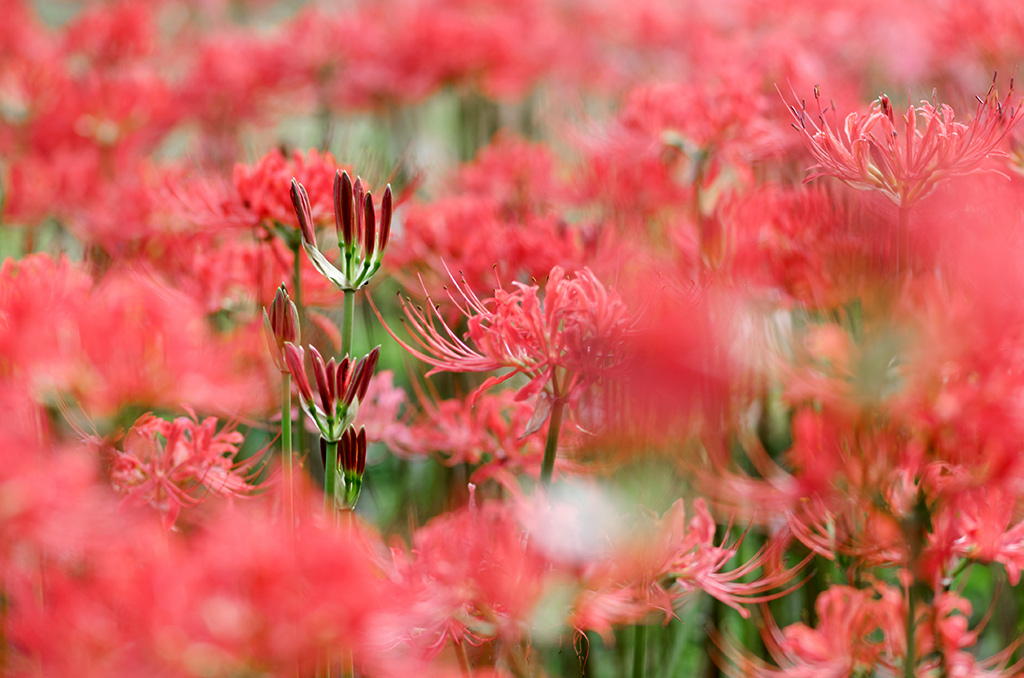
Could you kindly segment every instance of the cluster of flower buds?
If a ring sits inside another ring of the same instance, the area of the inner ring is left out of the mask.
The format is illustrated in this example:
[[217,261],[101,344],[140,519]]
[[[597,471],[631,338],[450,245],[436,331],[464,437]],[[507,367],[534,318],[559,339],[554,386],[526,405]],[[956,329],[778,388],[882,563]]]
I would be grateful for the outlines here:
[[[335,472],[341,481],[335,487],[335,506],[345,510],[351,510],[355,508],[361,491],[363,475],[365,471],[367,444],[365,429],[361,426],[357,434],[355,427],[350,426],[345,431],[338,443],[337,465]],[[322,438],[320,448],[325,470],[328,466],[326,442]]]
[[320,403],[317,403],[306,373],[304,349],[291,343],[286,343],[284,348],[287,365],[299,392],[301,406],[318,428],[323,439],[328,442],[339,442],[357,414],[359,404],[365,397],[367,389],[379,356],[379,347],[375,348],[368,354],[358,361],[352,360],[347,356],[337,363],[332,357],[326,364],[317,349],[310,346],[314,376]]
[[318,249],[309,197],[304,187],[293,178],[291,186],[291,197],[295,211],[300,223],[304,250],[316,269],[340,289],[346,292],[355,291],[366,285],[379,268],[389,239],[393,207],[393,199],[390,185],[386,186],[381,202],[379,224],[376,216],[372,194],[366,190],[359,176],[353,184],[347,172],[338,170],[334,184],[334,208],[338,241],[342,256],[339,268],[328,261]]
[[283,283],[277,291],[269,312],[264,308],[263,316],[265,333],[272,358],[278,370],[282,373],[287,373],[289,369],[285,360],[285,344],[290,343],[295,344],[299,343],[299,320],[296,306],[290,299],[286,288]]

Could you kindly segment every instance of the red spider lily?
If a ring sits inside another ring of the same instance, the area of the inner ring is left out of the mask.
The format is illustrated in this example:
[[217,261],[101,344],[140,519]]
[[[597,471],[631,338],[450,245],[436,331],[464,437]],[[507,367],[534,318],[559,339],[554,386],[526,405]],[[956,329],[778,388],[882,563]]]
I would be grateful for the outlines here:
[[[864,588],[834,585],[819,596],[815,604],[818,621],[816,629],[799,622],[780,630],[767,608],[765,612],[767,627],[763,632],[766,647],[778,666],[773,666],[718,638],[716,642],[727,661],[723,668],[728,676],[763,678],[789,676],[801,678],[833,678],[872,673],[899,675],[906,667],[908,646],[906,633],[907,605],[903,591],[879,582]],[[986,660],[979,660],[967,650],[977,643],[977,631],[968,630],[967,619],[972,607],[968,601],[952,593],[939,593],[932,602],[915,611],[913,675],[929,675],[940,671],[949,675],[998,677],[1014,674],[1006,665],[1009,652],[998,653]]]
[[756,296],[788,306],[800,304],[813,308],[835,308],[862,294],[872,269],[870,240],[854,229],[857,212],[822,190],[790,189],[775,185],[768,185],[752,191],[728,192],[717,203],[713,217],[721,226],[729,244],[726,271],[737,283],[751,285]]
[[284,354],[285,344],[290,343],[294,344],[298,342],[299,324],[297,309],[294,303],[290,300],[286,287],[282,284],[279,288],[272,303],[269,316],[265,308],[263,313],[265,334],[273,361],[278,370],[284,373],[289,371]]
[[261,455],[256,455],[242,462],[235,461],[239,446],[244,440],[241,434],[228,427],[217,432],[217,418],[209,417],[200,422],[192,412],[189,417],[178,417],[172,423],[147,413],[138,420],[126,436],[123,451],[115,450],[112,464],[111,481],[116,491],[126,496],[124,501],[138,505],[150,505],[162,514],[164,526],[168,529],[174,525],[182,508],[194,506],[211,496],[231,497],[249,495],[259,489],[253,482],[261,470]]
[[[739,542],[715,545],[715,523],[702,499],[695,500],[693,515],[687,522],[683,500],[679,500],[661,517],[642,512],[639,521],[627,524],[619,519],[607,495],[580,491],[551,503],[523,502],[521,509],[532,540],[558,567],[578,579],[579,587],[569,622],[578,630],[594,630],[606,635],[614,625],[638,623],[657,611],[670,618],[678,602],[695,592],[703,591],[737,610],[744,618],[750,614],[741,606],[779,598],[804,582],[793,583],[794,576],[808,561],[789,569],[777,566],[779,552],[773,547],[762,549],[748,561],[729,571],[726,566],[738,553]],[[764,575],[746,583],[740,580],[763,569]]]
[[[417,274],[429,294],[441,296],[443,287],[450,277],[442,262],[448,262],[473,289],[484,289],[493,284],[494,279],[528,281],[542,278],[556,265],[569,269],[577,268],[592,251],[584,251],[586,230],[567,224],[564,217],[569,189],[560,177],[554,154],[547,146],[527,143],[507,136],[501,136],[477,154],[473,162],[462,166],[447,193],[428,203],[412,203],[403,214],[401,237],[396,238],[390,248],[387,262],[388,272],[408,288],[417,287]],[[467,229],[466,223],[473,223],[475,228]]]
[[987,157],[1006,157],[997,147],[1011,129],[1024,115],[1020,102],[1013,106],[1013,81],[1011,77],[1009,92],[1000,103],[994,80],[984,99],[979,97],[975,115],[968,123],[955,122],[953,109],[947,105],[923,101],[918,109],[910,105],[900,130],[890,100],[885,94],[873,103],[867,115],[852,113],[847,116],[842,131],[825,116],[829,110],[821,106],[819,89],[815,86],[814,97],[818,113],[809,116],[803,101],[800,108],[791,105],[790,110],[797,123],[794,127],[803,133],[807,147],[818,162],[807,180],[822,176],[833,176],[855,188],[879,191],[900,207],[909,207],[931,193],[939,182],[947,178],[979,171]]
[[[531,404],[515,400],[514,391],[506,389],[491,393],[482,393],[472,405],[463,398],[437,399],[435,395],[419,393],[419,402],[422,412],[409,424],[404,436],[391,451],[403,456],[414,457],[429,455],[446,466],[466,464],[473,468],[471,482],[480,485],[490,478],[501,482],[511,474],[521,470],[535,475],[541,467],[544,449],[543,438],[522,432],[529,428],[533,412]],[[583,465],[558,457],[555,470],[576,473],[585,473]],[[563,433],[561,440],[569,439],[568,446],[573,447],[573,426]]]
[[513,400],[513,393],[508,390],[482,394],[471,408],[464,399],[458,398],[435,401],[425,394],[421,394],[420,401],[423,412],[413,425],[413,433],[410,437],[411,445],[399,452],[409,455],[433,454],[441,463],[451,466],[462,464],[478,465],[486,461],[503,464],[525,456],[537,456],[543,453],[541,440],[534,436],[520,437],[531,416],[531,408],[529,404]]
[[365,428],[368,442],[381,442],[394,451],[406,448],[412,445],[412,434],[407,417],[408,397],[404,389],[394,384],[394,373],[385,369],[373,375],[366,390],[365,398],[361,400],[353,426]]
[[339,170],[335,173],[334,190],[334,210],[339,248],[342,254],[341,269],[331,264],[317,248],[311,204],[305,188],[293,178],[290,190],[294,211],[300,223],[303,248],[317,270],[343,291],[350,292],[365,286],[380,267],[383,255],[389,241],[393,207],[393,199],[390,184],[385,187],[381,203],[379,223],[376,217],[371,193],[366,191],[360,177],[353,185],[347,172]]
[[413,547],[410,555],[393,548],[398,581],[397,609],[388,610],[402,621],[396,632],[428,658],[438,654],[449,641],[477,645],[495,637],[512,644],[520,639],[533,618],[551,575],[550,563],[525,539],[526,531],[517,518],[514,503],[487,502],[448,513],[433,520],[413,535]]
[[[5,594],[12,603],[5,615],[6,669],[15,674],[31,663],[39,676],[179,676],[200,673],[244,673],[254,665],[274,675],[314,675],[317,658],[344,648],[355,653],[357,665],[366,664],[365,673],[380,676],[417,675],[412,667],[388,672],[378,665],[385,657],[371,646],[373,616],[392,590],[380,576],[372,550],[385,547],[356,522],[347,530],[325,530],[317,526],[312,502],[296,505],[303,514],[294,529],[287,528],[260,502],[252,502],[247,511],[217,510],[203,528],[188,534],[162,534],[154,524],[121,516],[118,522],[101,523],[99,511],[85,504],[61,514],[78,529],[83,508],[91,512],[79,539],[54,548],[54,554],[28,566],[37,570],[15,576],[14,561],[5,561]],[[45,597],[32,581],[45,581]]]
[[985,488],[955,494],[947,505],[936,511],[932,518],[933,527],[929,550],[944,554],[953,554],[982,563],[998,562],[1005,567],[1010,584],[1015,586],[1019,583],[1024,565],[1024,521],[1013,520],[1018,501],[1015,495],[999,488]]
[[324,223],[329,219],[331,204],[327,192],[339,164],[331,153],[320,153],[315,148],[304,154],[296,151],[289,160],[277,149],[270,152],[251,167],[239,164],[234,168],[234,186],[242,205],[256,223],[268,221],[289,225],[293,228],[300,226],[286,191],[295,177],[313,189],[316,200],[310,207],[310,223]]
[[428,295],[426,312],[403,299],[402,304],[414,342],[418,348],[400,339],[388,328],[392,337],[411,354],[434,367],[427,375],[442,371],[482,372],[511,367],[507,374],[489,377],[474,395],[473,400],[486,389],[521,373],[531,380],[518,391],[516,399],[522,401],[544,392],[527,432],[535,431],[546,419],[551,404],[556,400],[565,400],[577,404],[586,391],[605,377],[621,372],[625,363],[625,342],[634,325],[634,319],[616,292],[605,287],[589,269],[580,269],[571,278],[558,266],[551,270],[541,301],[539,286],[516,283],[513,291],[497,288],[493,297],[482,300],[463,282],[454,284],[463,302],[448,294],[468,320],[467,344],[442,318]]
[[379,354],[379,347],[374,348],[371,352],[352,365],[348,355],[337,364],[333,357],[325,364],[322,357],[315,347],[310,346],[315,381],[320,399],[320,406],[316,401],[306,373],[303,348],[287,342],[284,347],[286,363],[299,392],[301,406],[317,427],[322,437],[329,442],[338,442],[354,419],[360,403],[365,397]]
[[[457,195],[425,203],[410,204],[403,218],[401,236],[390,245],[387,263],[387,272],[408,288],[423,286],[430,295],[442,295],[444,286],[451,277],[441,261],[450,262],[473,289],[484,289],[492,284],[496,275],[503,280],[540,280],[556,265],[569,269],[577,268],[585,259],[581,230],[567,226],[559,215],[550,209],[518,215],[514,203],[509,208],[497,201],[497,197],[476,195]],[[464,228],[467,223],[475,224],[472,229]]]

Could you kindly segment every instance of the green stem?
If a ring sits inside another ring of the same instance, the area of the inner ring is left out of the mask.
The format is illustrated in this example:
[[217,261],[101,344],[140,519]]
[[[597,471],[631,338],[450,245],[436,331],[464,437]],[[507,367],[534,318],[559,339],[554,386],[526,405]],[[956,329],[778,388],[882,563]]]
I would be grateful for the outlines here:
[[[293,267],[292,286],[294,294],[293,298],[296,308],[299,336],[301,336],[305,323],[305,311],[302,298],[302,290],[300,270],[301,263],[300,256],[301,244],[292,248],[293,254]],[[302,419],[300,415],[298,429],[295,436],[294,445],[294,451],[301,459],[309,443],[305,429],[301,424]]]
[[464,644],[461,642],[454,642],[456,656],[459,664],[461,675],[467,678],[471,678],[472,674],[471,668],[465,648]]
[[540,483],[545,489],[550,486],[552,478],[560,431],[565,404],[565,400],[560,397],[556,397],[551,411],[545,449],[540,476]]
[[914,633],[915,621],[915,583],[911,583],[907,590],[907,598],[908,608],[905,631],[906,635],[906,650],[904,678],[914,678],[916,666],[916,653]]
[[[352,538],[354,510],[346,508],[335,512],[336,520],[336,524],[339,525],[344,536],[348,539]],[[355,673],[354,668],[354,655],[351,648],[347,648],[342,651],[341,661],[343,678],[354,678]]]
[[286,476],[284,490],[289,530],[294,528],[294,495],[292,475],[293,471],[291,422],[291,407],[290,374],[285,373],[282,377],[282,419],[281,423],[282,433],[282,451],[285,475]]
[[327,457],[325,465],[325,479],[324,486],[325,490],[324,505],[325,514],[332,515],[335,511],[335,492],[337,473],[338,445],[338,441],[328,441],[326,445]]
[[638,624],[634,627],[635,634],[633,672],[633,678],[643,678],[645,674],[646,663],[647,629],[646,625]]
[[342,326],[342,355],[350,355],[352,350],[354,327],[354,322],[355,290],[344,290]]

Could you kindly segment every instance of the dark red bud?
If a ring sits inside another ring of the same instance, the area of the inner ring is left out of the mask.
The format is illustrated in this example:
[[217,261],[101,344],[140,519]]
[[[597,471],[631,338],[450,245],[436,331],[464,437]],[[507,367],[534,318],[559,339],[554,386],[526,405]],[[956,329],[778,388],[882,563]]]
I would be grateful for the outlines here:
[[296,384],[302,398],[307,402],[312,402],[313,398],[313,394],[305,371],[304,356],[304,350],[290,343],[286,343],[284,347],[285,359],[290,373]]
[[328,416],[333,417],[333,402],[330,397],[330,390],[327,384],[327,375],[326,366],[322,357],[315,347],[310,346],[311,355],[315,380],[317,385],[323,407]]
[[326,365],[326,381],[330,396],[330,402],[337,404],[337,398],[338,392],[336,379],[337,379],[338,366],[333,357]]
[[367,355],[362,362],[364,368],[360,376],[360,383],[356,384],[356,395],[361,402],[365,397],[369,384],[374,372],[379,356],[379,345]]
[[347,247],[351,245],[353,236],[353,192],[352,183],[347,171],[338,171],[335,178],[334,191],[336,226],[338,233],[339,241]]
[[354,215],[353,238],[357,239],[362,237],[363,225],[363,212],[360,208],[363,203],[365,192],[365,187],[360,177],[357,176],[353,187]]
[[345,394],[345,402],[350,405],[357,396],[358,388],[365,366],[365,359],[361,359],[356,365],[352,372],[347,385],[348,387]]
[[372,259],[375,252],[376,234],[376,223],[372,196],[369,192],[365,195],[364,204],[364,221],[365,233],[363,241],[365,249],[365,259]]
[[290,299],[286,287],[282,284],[278,289],[272,303],[270,316],[274,333],[281,345],[287,342],[296,343],[298,328],[298,319],[296,306]]
[[299,221],[303,239],[315,248],[316,246],[316,241],[311,210],[311,205],[308,196],[304,187],[293,178],[291,184],[290,192],[294,210]]
[[380,240],[379,251],[383,254],[387,246],[390,232],[393,213],[393,199],[392,190],[389,183],[385,188],[381,205],[380,229],[379,242]]
[[355,465],[357,474],[361,476],[365,473],[367,441],[365,429],[361,427],[358,435],[355,440],[356,460],[356,464]]
[[343,465],[343,470],[347,472],[351,472],[356,470],[358,454],[357,445],[357,437],[353,428],[349,427],[345,432],[343,439],[345,447],[345,454],[341,457]]

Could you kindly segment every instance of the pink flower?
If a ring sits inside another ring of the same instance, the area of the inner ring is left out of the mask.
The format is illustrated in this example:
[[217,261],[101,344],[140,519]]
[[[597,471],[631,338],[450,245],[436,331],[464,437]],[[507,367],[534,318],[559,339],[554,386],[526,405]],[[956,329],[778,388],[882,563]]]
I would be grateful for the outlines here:
[[1013,79],[1007,96],[1000,102],[994,82],[983,99],[979,97],[974,117],[967,123],[954,121],[954,109],[944,104],[922,102],[919,108],[910,105],[900,130],[890,99],[883,94],[872,105],[867,115],[852,113],[847,116],[842,130],[826,116],[827,110],[821,107],[819,88],[814,89],[818,123],[808,114],[803,100],[800,107],[790,106],[796,129],[804,134],[807,147],[818,162],[807,180],[823,176],[833,176],[855,188],[880,191],[900,207],[908,207],[931,193],[939,182],[947,178],[979,171],[986,158],[1007,155],[996,147],[1024,114],[1024,107],[1012,107]]
[[139,505],[150,505],[163,515],[163,522],[166,529],[173,526],[182,508],[196,505],[209,496],[246,496],[256,491],[255,477],[261,470],[261,454],[240,462],[235,459],[244,436],[229,427],[216,431],[217,420],[211,416],[200,422],[193,411],[189,417],[179,417],[170,423],[149,413],[142,416],[127,434],[122,451],[115,450],[112,464],[111,481],[116,491],[125,496],[125,501]]
[[617,293],[606,288],[589,269],[583,268],[570,277],[557,265],[549,275],[542,301],[539,286],[514,283],[515,290],[496,289],[493,297],[482,300],[464,284],[455,284],[464,307],[450,294],[468,320],[468,333],[464,341],[442,318],[428,295],[426,311],[402,300],[413,344],[404,342],[388,330],[399,344],[416,357],[434,367],[427,375],[442,371],[463,372],[482,372],[511,368],[505,375],[489,377],[474,395],[474,399],[485,389],[521,374],[531,378],[518,392],[516,400],[521,401],[543,393],[527,432],[532,432],[544,422],[553,402],[562,399],[576,404],[590,387],[622,369],[625,359],[625,341],[634,324],[634,319]]

